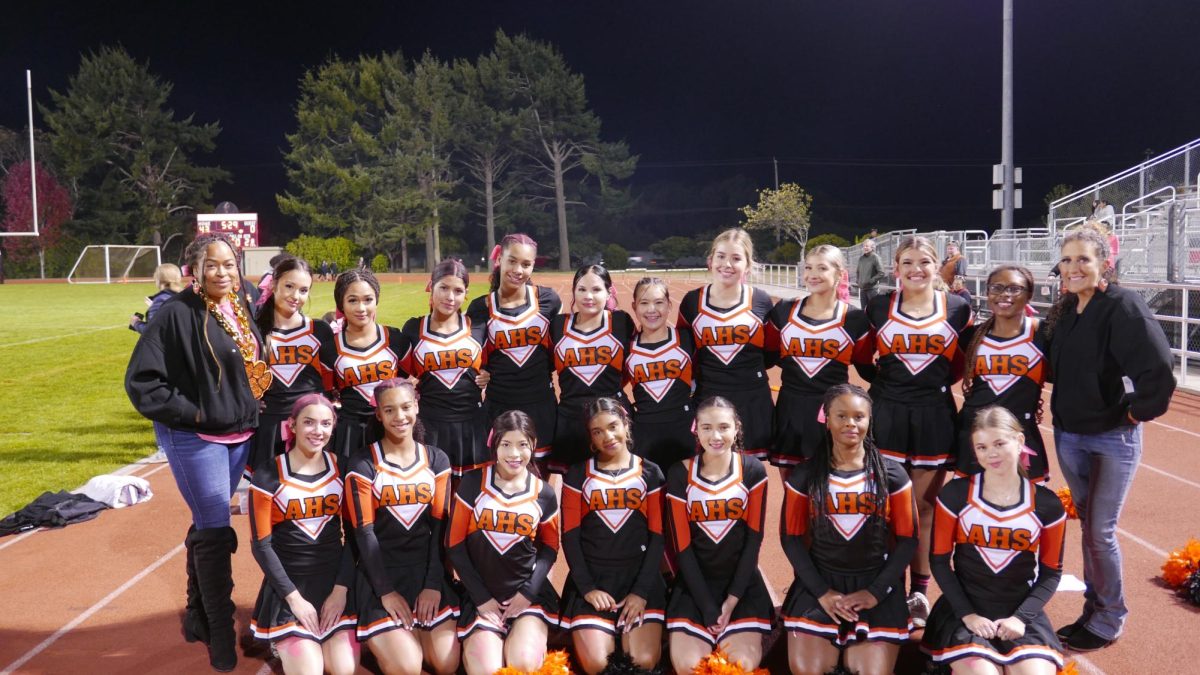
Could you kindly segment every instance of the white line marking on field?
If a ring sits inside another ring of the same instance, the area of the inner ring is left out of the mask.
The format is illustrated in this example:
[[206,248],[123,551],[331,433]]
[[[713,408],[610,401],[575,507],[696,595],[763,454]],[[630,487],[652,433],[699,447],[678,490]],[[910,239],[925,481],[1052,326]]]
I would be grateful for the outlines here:
[[[1193,487],[1200,488],[1200,483],[1195,482],[1177,475],[1148,464],[1144,462],[1139,462],[1139,468],[1143,468],[1183,483]],[[1038,427],[1052,434],[1053,429],[1041,423]]]
[[1076,664],[1084,672],[1093,675],[1106,675],[1106,673],[1081,654],[1069,652],[1065,655],[1067,660],[1074,660]]
[[14,343],[0,344],[0,348],[11,347],[37,343],[71,337],[120,328],[125,324],[118,324],[120,325],[109,326],[60,335],[33,339]]
[[1,550],[29,537],[41,530],[41,528],[37,528],[18,535],[0,545],[0,550]]
[[126,582],[47,638],[24,655],[1,670],[0,675],[8,675],[15,672],[32,659],[45,650],[58,640],[83,623],[98,611],[102,609],[180,552],[186,547],[181,543],[162,556]]
[[1155,420],[1153,420],[1149,423],[1164,427],[1171,430],[1189,435],[1195,437],[1200,438],[1200,433],[1197,433],[1168,424]]
[[1146,540],[1141,538],[1122,528],[1118,527],[1117,532],[1158,555],[1164,558],[1168,557],[1169,553]]

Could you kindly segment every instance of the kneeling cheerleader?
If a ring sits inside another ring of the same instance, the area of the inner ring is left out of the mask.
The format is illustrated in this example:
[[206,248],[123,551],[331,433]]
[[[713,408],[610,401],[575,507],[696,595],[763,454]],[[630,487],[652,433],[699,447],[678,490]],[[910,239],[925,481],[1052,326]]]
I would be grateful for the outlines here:
[[796,675],[822,675],[835,668],[843,655],[846,670],[864,675],[893,672],[901,644],[909,638],[911,623],[904,593],[904,572],[916,547],[916,514],[911,482],[901,465],[883,459],[870,436],[872,403],[865,390],[849,383],[832,386],[822,400],[826,431],[812,460],[800,465],[785,482],[785,499],[781,519],[782,545],[794,569],[796,578],[781,608],[787,630],[790,671]]

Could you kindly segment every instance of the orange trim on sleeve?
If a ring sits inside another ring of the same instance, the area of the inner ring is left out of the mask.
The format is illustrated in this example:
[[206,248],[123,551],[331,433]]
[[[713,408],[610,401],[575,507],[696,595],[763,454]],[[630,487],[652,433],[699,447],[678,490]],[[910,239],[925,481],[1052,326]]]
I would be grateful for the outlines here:
[[348,514],[351,525],[356,528],[374,523],[374,516],[377,505],[372,484],[363,476],[356,474],[350,474],[346,483],[346,501]]
[[785,490],[782,515],[780,519],[780,526],[781,534],[785,536],[802,536],[806,534],[810,517],[810,499],[807,495],[797,490],[789,484],[785,484]]
[[953,552],[956,531],[958,522],[957,515],[949,510],[939,497],[936,503],[933,526],[931,549],[931,555],[949,555]]
[[650,532],[661,535],[664,535],[663,522],[663,490],[657,487],[648,494],[644,496],[640,509],[647,520],[647,526]]
[[257,489],[251,489],[249,493],[251,504],[251,514],[252,536],[255,541],[260,541],[271,535],[274,524],[283,520],[283,515],[276,507],[272,496]]
[[690,548],[690,526],[686,501],[668,493],[667,498],[668,510],[667,514],[670,522],[670,529],[676,552],[682,552]]
[[473,511],[463,500],[461,496],[455,495],[453,499],[453,505],[447,539],[447,547],[453,547],[462,543],[473,530],[474,520]]
[[431,517],[438,520],[442,520],[446,517],[448,508],[450,489],[450,471],[446,470],[434,477],[434,497],[430,508]]
[[917,537],[919,529],[917,512],[911,482],[902,488],[889,494],[887,520],[896,537]]
[[562,488],[561,503],[563,533],[569,532],[580,527],[582,519],[586,513],[587,508],[583,501],[581,492],[573,486],[564,484]]
[[560,535],[558,517],[557,513],[549,515],[550,517],[542,521],[539,525],[537,537],[540,542],[555,550],[560,550]]
[[1038,546],[1039,547],[1038,558],[1040,563],[1056,570],[1062,570],[1066,523],[1065,515],[1054,522],[1044,527],[1041,533]]
[[765,507],[768,482],[765,478],[749,490],[746,507],[743,518],[747,525],[756,532],[762,533],[765,523]]

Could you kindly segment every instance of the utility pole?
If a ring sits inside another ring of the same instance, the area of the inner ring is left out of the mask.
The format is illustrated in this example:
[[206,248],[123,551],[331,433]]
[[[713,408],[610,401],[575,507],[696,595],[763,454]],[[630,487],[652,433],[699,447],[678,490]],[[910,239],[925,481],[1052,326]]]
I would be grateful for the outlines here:
[[778,163],[777,159],[773,157],[774,173],[774,187],[777,192],[779,188],[779,182]]
[[1013,121],[1013,0],[1003,0],[1003,55],[1002,78],[1002,134],[1001,165],[1003,173],[1001,230],[1013,229],[1015,200],[1014,189]]

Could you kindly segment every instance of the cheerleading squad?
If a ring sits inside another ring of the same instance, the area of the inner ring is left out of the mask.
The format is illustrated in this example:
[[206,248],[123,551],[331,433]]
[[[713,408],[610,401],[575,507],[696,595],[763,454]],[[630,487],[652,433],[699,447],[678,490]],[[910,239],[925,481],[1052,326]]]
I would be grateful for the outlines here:
[[[494,252],[489,292],[466,305],[469,276],[459,260],[436,264],[429,280],[430,312],[395,328],[375,322],[381,287],[369,270],[349,270],[336,279],[337,328],[302,313],[314,276],[304,261],[287,257],[274,267],[253,323],[232,243],[221,235],[201,235],[185,252],[195,280],[148,323],[129,364],[125,387],[136,408],[151,420],[194,521],[187,538],[188,591],[183,635],[207,643],[212,667],[225,672],[236,666],[230,557],[237,545],[226,505],[244,470],[251,478],[251,549],[265,576],[251,620],[254,636],[273,643],[286,673],[354,672],[364,643],[386,673],[533,671],[542,666],[551,630],[569,629],[576,659],[585,672],[655,672],[665,643],[674,672],[689,673],[717,648],[747,671],[758,667],[776,612],[759,569],[770,461],[784,476],[779,537],[796,576],[780,610],[792,673],[889,673],[914,627],[925,627],[922,649],[957,673],[1051,674],[1061,665],[1063,644],[1084,652],[1117,639],[1126,616],[1114,527],[1141,451],[1141,423],[1164,413],[1174,385],[1166,339],[1139,296],[1112,283],[1107,241],[1086,228],[1065,238],[1061,264],[1067,292],[1042,322],[1027,314],[1033,278],[1023,267],[1001,266],[987,278],[989,319],[974,325],[968,303],[939,287],[936,249],[921,236],[904,240],[894,257],[897,290],[852,308],[836,295],[845,265],[839,249],[819,245],[804,260],[805,298],[778,302],[747,282],[754,254],[748,234],[735,228],[715,238],[709,257],[711,284],[684,294],[673,326],[667,283],[646,277],[633,289],[632,316],[619,309],[610,275],[598,264],[577,270],[567,311],[554,291],[532,283],[536,244],[525,235],[507,235]],[[1052,378],[1055,446],[1082,519],[1087,600],[1079,620],[1054,632],[1043,610],[1061,575],[1065,525],[1062,503],[1045,486],[1049,465],[1038,427],[1042,386]],[[570,570],[561,598],[547,578],[561,548]],[[932,575],[943,593],[931,612],[925,593]],[[781,387],[774,403],[766,369],[781,368]],[[870,392],[848,382],[851,365],[870,385]],[[960,411],[950,389],[961,378],[964,398]],[[546,479],[562,473],[561,500]]]

